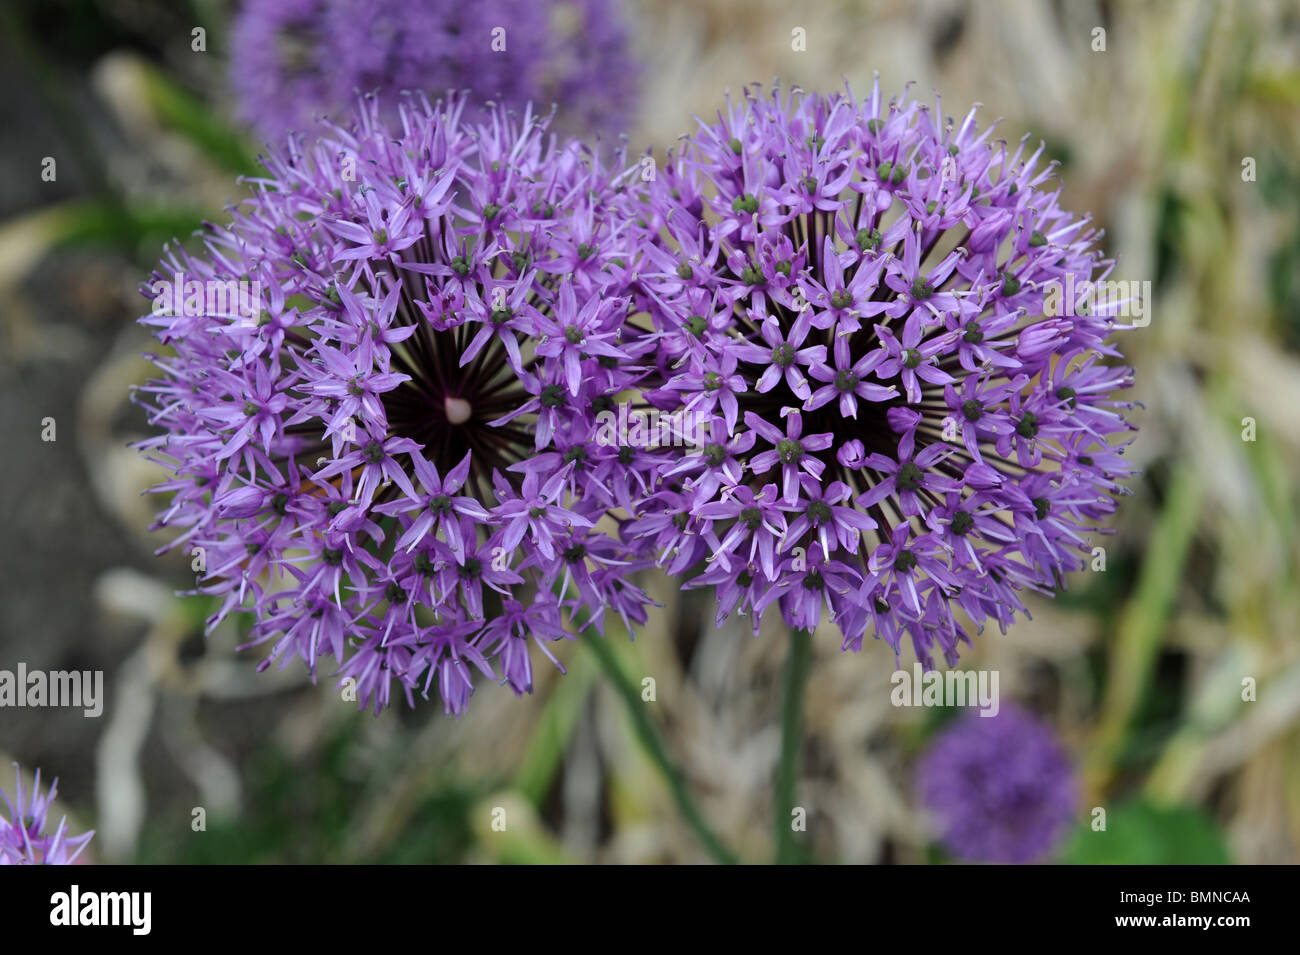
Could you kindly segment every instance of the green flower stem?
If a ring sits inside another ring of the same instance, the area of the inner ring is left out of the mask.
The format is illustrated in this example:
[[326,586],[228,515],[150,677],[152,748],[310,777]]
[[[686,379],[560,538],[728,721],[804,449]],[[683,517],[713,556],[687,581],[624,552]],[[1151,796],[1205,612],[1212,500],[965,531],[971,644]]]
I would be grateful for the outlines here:
[[1116,778],[1118,763],[1130,741],[1133,719],[1152,690],[1155,665],[1183,578],[1183,572],[1203,508],[1203,478],[1192,466],[1182,465],[1171,476],[1163,507],[1152,532],[1148,536],[1147,559],[1142,563],[1133,595],[1123,608],[1116,623],[1114,641],[1110,648],[1106,689],[1084,770],[1084,783],[1090,799],[1100,799]]
[[779,864],[789,864],[797,861],[798,849],[791,824],[792,810],[794,806],[803,744],[802,719],[807,681],[811,666],[812,648],[812,633],[805,630],[793,630],[790,636],[790,644],[784,671],[781,723],[781,747],[774,792],[774,818],[776,853],[775,861]]
[[592,628],[585,628],[579,638],[589,647],[604,673],[622,701],[640,744],[652,761],[668,786],[679,811],[702,846],[715,861],[721,864],[736,864],[741,861],[720,839],[709,825],[687,789],[683,775],[668,754],[661,738],[635,685],[625,674],[613,648]]

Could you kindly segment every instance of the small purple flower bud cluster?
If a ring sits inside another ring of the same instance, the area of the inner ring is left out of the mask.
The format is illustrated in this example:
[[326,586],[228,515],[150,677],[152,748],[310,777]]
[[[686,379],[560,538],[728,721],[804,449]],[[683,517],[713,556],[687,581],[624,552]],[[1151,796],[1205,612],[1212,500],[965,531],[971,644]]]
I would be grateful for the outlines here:
[[54,780],[47,793],[41,794],[39,769],[32,787],[25,793],[21,773],[17,773],[16,795],[14,801],[0,789],[6,813],[0,816],[0,865],[45,864],[62,865],[71,864],[80,854],[93,837],[93,831],[75,836],[68,835],[66,819],[61,818],[52,835],[46,832],[49,809],[56,796],[58,780]]
[[1077,798],[1076,785],[1066,754],[1049,729],[1017,707],[1005,705],[995,717],[985,717],[973,712],[959,717],[939,734],[919,764],[917,782],[921,802],[938,823],[941,843],[954,855],[964,861],[1015,864],[1038,862],[1060,843],[1073,821]]
[[[169,497],[158,524],[181,532],[170,546],[202,558],[198,591],[222,598],[210,627],[240,608],[255,615],[251,644],[271,643],[270,661],[302,658],[314,674],[322,658],[333,658],[362,705],[387,706],[394,680],[408,701],[436,686],[448,713],[463,712],[478,673],[525,693],[534,685],[529,643],[553,659],[547,644],[568,637],[564,619],[581,611],[599,628],[611,612],[628,626],[644,620],[648,599],[627,576],[641,565],[608,512],[635,499],[647,482],[630,450],[595,443],[597,415],[635,382],[654,341],[626,326],[623,220],[614,213],[622,179],[576,142],[557,142],[528,110],[518,119],[503,107],[466,117],[464,98],[432,106],[422,98],[400,107],[398,127],[386,126],[377,102],[364,104],[353,130],[334,126],[310,149],[293,137],[226,228],[207,224],[201,253],[171,249],[146,292],[155,296],[154,312],[142,319],[168,349],[154,358],[164,376],[141,389],[141,399],[161,433],[142,446],[174,476],[156,489]],[[231,308],[235,286],[257,289],[252,308]],[[230,287],[224,306],[210,293]]]
[[439,96],[450,90],[471,90],[475,99],[523,108],[524,103],[559,103],[563,123],[577,129],[614,131],[625,122],[634,102],[637,69],[629,54],[626,28],[615,0],[547,0],[525,3],[490,0],[245,0],[231,30],[231,79],[242,117],[270,141],[279,142],[290,129],[306,130],[319,114],[339,121],[348,114],[356,92],[376,93],[390,122],[405,89]]
[[754,631],[774,604],[790,627],[812,629],[828,615],[855,651],[869,632],[898,651],[905,636],[928,668],[935,647],[952,663],[972,621],[980,631],[990,617],[1004,631],[1022,605],[1022,587],[1048,593],[1083,562],[1130,469],[1124,458],[1127,403],[1111,397],[1133,377],[1106,339],[1119,326],[1113,313],[1045,315],[1044,301],[1054,281],[1104,279],[1114,265],[1092,249],[1096,231],[1061,208],[1041,152],[992,142],[971,111],[957,124],[907,96],[885,104],[876,85],[867,99],[752,90],[687,140],[633,199],[637,312],[646,313],[660,339],[657,376],[646,380],[646,399],[658,409],[710,416],[712,439],[697,455],[659,451],[659,481],[640,509],[633,531],[651,541],[670,573],[689,575],[688,586],[716,588],[719,621],[734,610],[751,614]]

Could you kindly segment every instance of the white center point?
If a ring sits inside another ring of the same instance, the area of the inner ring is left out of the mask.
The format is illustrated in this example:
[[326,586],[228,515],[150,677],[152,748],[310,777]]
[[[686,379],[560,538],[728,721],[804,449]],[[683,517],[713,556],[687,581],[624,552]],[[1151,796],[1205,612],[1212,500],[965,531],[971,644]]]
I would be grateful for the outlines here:
[[468,401],[458,397],[448,397],[443,400],[447,420],[452,424],[458,425],[467,422],[472,414],[472,408]]

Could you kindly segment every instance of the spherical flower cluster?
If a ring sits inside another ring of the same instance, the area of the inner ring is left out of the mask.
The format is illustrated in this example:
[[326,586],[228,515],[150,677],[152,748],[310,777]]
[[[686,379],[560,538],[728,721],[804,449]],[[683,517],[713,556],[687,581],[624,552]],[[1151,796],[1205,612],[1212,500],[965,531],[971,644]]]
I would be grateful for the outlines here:
[[1068,759],[1050,730],[1017,707],[1004,704],[996,716],[988,717],[969,711],[943,730],[929,748],[918,769],[918,788],[921,802],[936,819],[943,845],[955,856],[966,861],[1016,864],[1039,861],[1058,845],[1072,822],[1076,801],[1076,787]]
[[626,30],[614,0],[551,0],[529,3],[487,0],[464,3],[434,0],[245,0],[232,28],[231,80],[242,117],[270,141],[279,142],[287,131],[308,129],[319,114],[340,121],[348,115],[356,92],[377,94],[390,121],[405,89],[441,95],[450,90],[468,90],[475,99],[520,107],[527,103],[559,103],[562,121],[577,129],[619,131],[633,104],[637,71],[629,56]]
[[953,663],[970,625],[993,619],[1004,630],[1021,606],[1021,588],[1049,592],[1091,552],[1088,537],[1113,510],[1128,468],[1119,436],[1131,430],[1113,393],[1131,384],[1131,369],[1109,364],[1119,300],[1053,315],[1052,285],[1103,279],[1113,266],[1092,249],[1096,231],[1060,208],[1041,151],[1009,150],[976,126],[974,109],[958,124],[907,97],[885,104],[876,86],[868,99],[753,90],[684,142],[636,196],[630,213],[638,236],[636,306],[660,337],[656,378],[646,380],[645,398],[655,409],[706,418],[710,437],[694,453],[660,450],[658,486],[643,504],[634,531],[652,541],[665,567],[717,592],[719,620],[734,610],[750,613],[756,634],[766,610],[776,605],[789,626],[811,630],[828,614],[853,650],[869,632],[898,650],[905,636],[927,667],[936,647]]
[[622,179],[576,143],[556,144],[542,122],[501,109],[471,114],[460,100],[401,106],[399,127],[386,127],[374,102],[362,108],[351,131],[335,126],[309,150],[292,138],[227,227],[207,226],[201,253],[171,250],[146,291],[155,306],[142,320],[170,350],[153,358],[165,374],[138,393],[161,432],[142,447],[175,475],[155,490],[171,495],[158,525],[181,531],[173,544],[196,556],[200,592],[222,598],[210,626],[240,607],[256,616],[251,643],[271,643],[271,659],[304,659],[314,675],[322,657],[333,658],[362,705],[386,706],[394,679],[408,701],[436,686],[447,712],[462,713],[478,672],[524,693],[534,683],[529,648],[567,637],[565,617],[579,612],[599,628],[611,614],[629,625],[644,620],[647,598],[627,578],[639,566],[609,511],[626,507],[645,487],[639,451],[595,444],[596,417],[633,383],[653,341],[627,330],[621,220],[612,213]]
[[68,835],[66,818],[61,818],[53,834],[46,833],[48,811],[57,793],[57,778],[51,785],[48,793],[41,794],[39,769],[32,787],[25,793],[20,771],[17,775],[16,796],[12,801],[2,789],[0,795],[5,807],[6,815],[0,815],[0,865],[43,864],[65,865],[73,862],[93,837],[93,831],[75,836]]

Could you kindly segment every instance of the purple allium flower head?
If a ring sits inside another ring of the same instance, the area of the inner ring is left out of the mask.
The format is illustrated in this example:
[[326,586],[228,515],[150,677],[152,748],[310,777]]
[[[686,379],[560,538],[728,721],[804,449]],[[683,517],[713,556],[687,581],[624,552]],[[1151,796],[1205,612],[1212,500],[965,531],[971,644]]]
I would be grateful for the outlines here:
[[916,781],[922,803],[938,824],[942,843],[955,857],[972,862],[1021,863],[1037,862],[1057,846],[1073,821],[1076,802],[1076,784],[1067,756],[1051,730],[1014,705],[1004,704],[996,716],[985,717],[969,710],[942,730],[921,760]]
[[756,634],[766,607],[776,605],[789,626],[812,626],[828,616],[842,630],[845,649],[858,649],[869,632],[898,650],[905,636],[928,668],[936,646],[951,663],[968,637],[962,619],[1006,627],[1020,609],[1022,587],[1048,592],[1081,566],[1130,469],[1121,455],[1130,426],[1114,393],[1132,383],[1130,369],[1112,364],[1115,301],[1091,314],[1043,315],[1053,282],[1103,279],[1114,265],[1092,249],[1096,231],[1060,208],[1041,150],[1011,149],[977,128],[974,109],[957,123],[906,96],[884,104],[877,85],[867,100],[753,89],[692,136],[631,199],[638,247],[636,303],[660,335],[657,375],[645,383],[647,401],[663,411],[692,412],[711,420],[710,442],[695,456],[661,450],[658,485],[643,503],[634,530],[652,541],[672,573],[701,570],[687,585],[716,587],[720,619],[733,609],[750,612]]
[[25,792],[20,771],[16,773],[17,779],[15,797],[12,801],[4,791],[0,789],[0,798],[4,805],[4,814],[0,816],[0,865],[31,864],[50,864],[63,865],[72,863],[94,836],[93,831],[75,836],[68,835],[66,818],[61,818],[53,833],[46,833],[48,811],[57,793],[57,778],[51,785],[48,793],[41,794],[40,773],[38,768],[32,788]]
[[148,288],[155,310],[142,320],[170,350],[154,359],[165,374],[140,392],[160,435],[141,446],[175,476],[155,490],[171,495],[158,525],[181,530],[172,546],[202,557],[197,591],[221,598],[210,627],[238,608],[253,612],[252,644],[271,643],[270,660],[302,657],[314,675],[322,657],[332,657],[362,705],[387,706],[393,679],[408,701],[437,685],[446,710],[460,714],[479,675],[530,691],[529,648],[567,637],[562,621],[582,610],[595,624],[643,622],[648,598],[626,578],[643,564],[622,540],[615,510],[650,479],[632,473],[641,457],[595,443],[597,415],[635,382],[655,341],[624,326],[628,303],[619,251],[624,225],[612,212],[623,179],[577,143],[558,141],[527,110],[521,120],[502,107],[469,116],[464,98],[400,107],[400,128],[385,126],[377,103],[364,104],[351,132],[338,127],[308,150],[293,136],[226,227],[207,226],[202,253],[171,250]]
[[242,117],[269,141],[278,142],[289,129],[306,130],[318,115],[340,120],[347,116],[357,92],[377,94],[387,119],[392,122],[403,90],[417,90],[440,96],[448,90],[468,90],[475,99],[519,107],[527,103],[559,103],[560,121],[575,129],[618,132],[632,110],[637,74],[617,0],[550,0],[528,3],[488,0],[465,3],[452,0],[245,0],[232,26],[231,79]]

